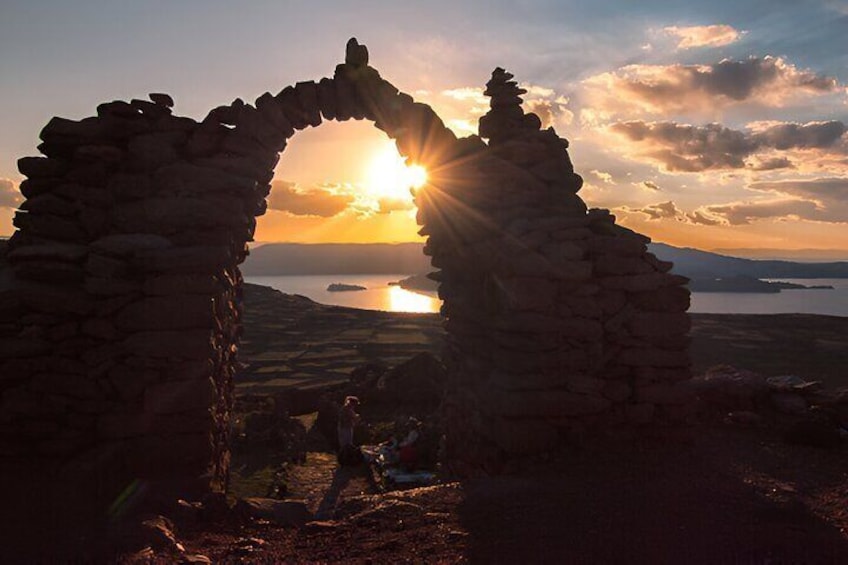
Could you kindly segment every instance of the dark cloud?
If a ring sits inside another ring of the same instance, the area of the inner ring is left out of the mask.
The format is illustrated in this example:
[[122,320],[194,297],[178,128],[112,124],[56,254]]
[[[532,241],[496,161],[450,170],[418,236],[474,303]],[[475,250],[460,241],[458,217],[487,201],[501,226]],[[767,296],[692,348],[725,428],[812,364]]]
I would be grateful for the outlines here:
[[340,194],[323,187],[316,187],[304,191],[298,190],[295,183],[276,179],[272,184],[272,189],[268,199],[268,205],[271,210],[285,211],[295,215],[327,217],[331,217],[343,212],[354,199],[350,194]]
[[761,145],[773,148],[778,150],[814,148],[825,148],[834,144],[846,131],[846,125],[840,121],[828,121],[826,122],[812,122],[807,124],[787,123],[774,125],[753,136]]
[[713,111],[720,107],[746,102],[754,102],[768,106],[779,107],[786,105],[791,99],[806,95],[819,95],[839,92],[840,86],[836,78],[801,69],[778,57],[751,57],[740,61],[727,59],[708,65],[630,65],[613,72],[605,73],[587,79],[584,84],[590,91],[590,105],[611,112],[632,111],[634,107],[655,114],[709,109]]
[[792,197],[815,205],[811,208],[805,205],[796,215],[803,218],[816,221],[842,223],[848,222],[848,178],[824,178],[812,180],[792,180],[772,182],[754,182],[749,187],[754,190]]
[[0,207],[15,208],[22,202],[23,198],[13,182],[9,179],[0,179]]
[[756,171],[767,171],[788,168],[794,168],[793,164],[787,157],[769,157],[771,158],[759,159],[750,164],[751,168]]
[[660,163],[666,170],[678,172],[699,172],[707,170],[737,169],[749,166],[758,170],[769,170],[791,166],[790,160],[778,158],[757,159],[756,163],[748,164],[745,160],[759,151],[798,149],[824,149],[834,146],[846,131],[846,125],[840,121],[812,122],[805,124],[777,124],[755,132],[734,130],[715,123],[699,126],[669,122],[657,122],[632,121],[615,123],[609,127],[612,131],[625,137],[639,146],[639,155]]
[[706,206],[702,210],[712,217],[720,219],[722,223],[733,225],[743,225],[766,219],[799,219],[811,221],[831,223],[848,223],[848,178],[826,178],[811,180],[796,180],[773,182],[753,182],[748,188],[772,195],[774,199],[742,202]]

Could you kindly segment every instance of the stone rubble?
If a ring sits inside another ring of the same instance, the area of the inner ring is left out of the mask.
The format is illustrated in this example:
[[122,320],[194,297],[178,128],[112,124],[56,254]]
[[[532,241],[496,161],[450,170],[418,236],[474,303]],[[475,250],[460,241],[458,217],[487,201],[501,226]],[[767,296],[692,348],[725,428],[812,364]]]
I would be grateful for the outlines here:
[[40,156],[19,159],[24,201],[16,215],[7,257],[15,277],[0,289],[0,450],[4,456],[53,459],[72,468],[101,469],[99,489],[113,497],[129,480],[183,481],[181,489],[220,490],[226,483],[236,358],[241,330],[241,263],[246,258],[259,216],[265,213],[275,167],[291,136],[328,120],[368,119],[394,140],[401,155],[428,168],[429,184],[417,192],[418,219],[440,281],[447,338],[444,359],[450,375],[445,404],[448,455],[458,473],[495,472],[508,458],[548,450],[577,428],[684,418],[689,397],[680,383],[689,379],[687,280],[646,250],[647,238],[617,225],[608,210],[589,210],[577,194],[583,182],[569,161],[568,142],[521,108],[522,90],[505,70],[496,69],[487,85],[492,110],[480,120],[480,135],[457,139],[430,107],[399,91],[368,64],[368,50],[353,39],[332,78],[297,83],[275,94],[265,93],[252,105],[240,100],[213,109],[201,122],[172,114],[173,100],[163,93],[150,94],[150,100],[113,101],[97,106],[97,115],[77,121],[54,117],[41,132]]

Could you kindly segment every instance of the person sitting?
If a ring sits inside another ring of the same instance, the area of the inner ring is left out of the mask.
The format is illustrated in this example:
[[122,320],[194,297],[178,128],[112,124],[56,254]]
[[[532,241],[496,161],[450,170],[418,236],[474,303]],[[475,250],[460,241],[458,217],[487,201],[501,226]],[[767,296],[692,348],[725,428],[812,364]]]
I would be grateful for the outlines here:
[[407,433],[403,440],[398,443],[399,460],[400,464],[408,471],[413,471],[418,463],[417,443],[419,439],[422,425],[420,421],[414,417],[410,417],[406,426]]

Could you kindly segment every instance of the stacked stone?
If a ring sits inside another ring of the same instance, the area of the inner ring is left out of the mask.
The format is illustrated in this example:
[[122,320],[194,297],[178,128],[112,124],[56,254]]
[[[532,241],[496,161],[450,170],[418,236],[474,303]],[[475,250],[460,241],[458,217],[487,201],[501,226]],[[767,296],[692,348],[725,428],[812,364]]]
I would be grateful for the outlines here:
[[675,382],[688,378],[688,295],[685,278],[667,273],[671,267],[646,251],[647,238],[618,226],[607,210],[589,210],[576,194],[582,184],[569,159],[566,142],[551,129],[541,130],[539,118],[520,109],[522,91],[505,71],[496,68],[485,92],[492,97],[491,111],[480,119],[480,133],[489,139],[488,146],[475,137],[460,141],[467,154],[461,158],[469,164],[445,186],[443,198],[419,199],[428,239],[426,250],[438,269],[449,340],[444,357],[452,376],[445,408],[448,420],[448,457],[460,473],[496,471],[507,459],[550,450],[561,440],[602,424],[652,421],[657,413],[681,417],[687,394]]
[[507,458],[550,450],[560,438],[600,421],[647,422],[656,415],[681,416],[685,395],[675,382],[688,376],[686,282],[645,250],[646,238],[617,226],[607,211],[589,210],[576,194],[582,183],[568,159],[567,142],[520,108],[522,90],[499,68],[487,86],[493,110],[480,120],[488,145],[475,135],[458,141],[429,107],[398,91],[368,65],[368,50],[353,39],[333,78],[298,83],[274,95],[265,92],[252,106],[239,100],[211,111],[201,123],[172,115],[169,95],[100,105],[96,116],[77,122],[55,118],[42,130],[41,156],[21,159],[23,202],[7,254],[15,276],[0,288],[0,455],[69,460],[103,484],[106,498],[135,478],[188,481],[206,488],[222,487],[227,475],[229,423],[241,319],[239,263],[244,260],[259,215],[264,214],[278,156],[295,132],[326,120],[368,119],[394,139],[401,154],[428,168],[429,184],[416,195],[419,221],[440,280],[448,336],[444,357],[452,375],[445,406],[449,459],[467,463],[470,470],[496,471]]
[[100,104],[96,116],[76,122],[54,117],[41,133],[40,157],[21,158],[18,168],[27,178],[20,187],[26,199],[14,220],[18,229],[9,244],[8,259],[15,277],[0,290],[0,453],[33,460],[49,456],[97,478],[107,499],[132,479],[181,480],[184,487],[221,488],[227,477],[229,423],[241,319],[239,263],[243,261],[259,215],[263,214],[279,154],[296,131],[321,124],[323,119],[372,119],[394,139],[405,154],[417,160],[429,158],[434,170],[449,151],[439,146],[456,140],[429,107],[417,103],[385,81],[368,64],[367,48],[349,41],[346,62],[338,66],[334,78],[298,83],[276,94],[262,94],[252,106],[239,100],[212,110],[201,122],[172,115],[173,100],[165,94],[151,94],[149,100]]
[[72,459],[83,474],[95,460],[106,490],[125,487],[127,476],[150,479],[191,476],[208,484],[222,483],[226,473],[226,436],[232,400],[233,345],[239,332],[237,260],[244,255],[243,239],[251,232],[250,199],[255,180],[225,173],[213,164],[201,164],[191,145],[203,126],[191,119],[172,116],[170,96],[152,93],[149,100],[100,104],[96,116],[77,122],[54,117],[41,133],[43,157],[21,158],[18,169],[28,177],[20,187],[27,199],[14,219],[17,230],[10,242],[8,256],[15,279],[3,292],[4,299],[18,303],[1,345],[4,349],[2,405],[4,450],[24,456]]

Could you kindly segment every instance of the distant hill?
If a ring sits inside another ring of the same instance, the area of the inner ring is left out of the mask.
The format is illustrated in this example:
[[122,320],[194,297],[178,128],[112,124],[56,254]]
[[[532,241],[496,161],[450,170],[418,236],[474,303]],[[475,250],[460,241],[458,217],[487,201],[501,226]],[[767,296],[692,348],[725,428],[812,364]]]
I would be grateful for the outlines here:
[[241,269],[246,276],[357,274],[409,274],[427,272],[431,271],[430,258],[423,254],[423,243],[377,244],[313,244],[273,243],[253,249]]
[[740,276],[758,278],[848,278],[848,262],[804,263],[788,261],[743,259],[721,255],[690,248],[681,248],[659,243],[649,244],[650,250],[660,258],[674,263],[674,272],[696,279],[735,277]]
[[[272,243],[253,249],[242,269],[246,276],[277,275],[374,274],[420,274],[432,271],[429,258],[423,255],[421,243],[382,244],[310,244]],[[756,260],[731,257],[689,248],[680,248],[660,243],[649,244],[651,251],[662,259],[674,262],[674,272],[696,279],[709,279],[733,277],[770,278],[848,278],[848,262],[810,263],[770,260]]]

